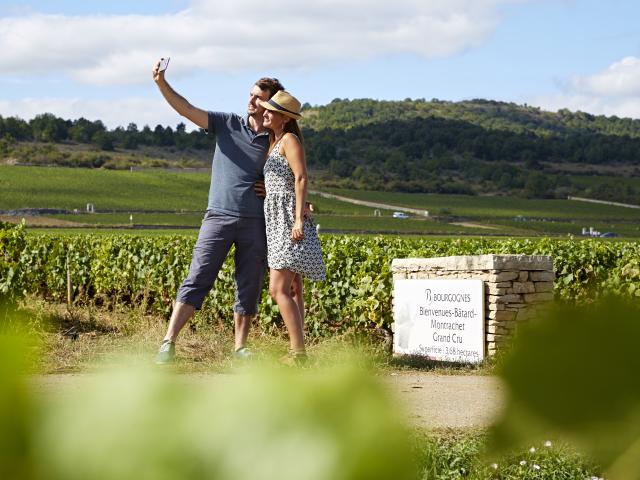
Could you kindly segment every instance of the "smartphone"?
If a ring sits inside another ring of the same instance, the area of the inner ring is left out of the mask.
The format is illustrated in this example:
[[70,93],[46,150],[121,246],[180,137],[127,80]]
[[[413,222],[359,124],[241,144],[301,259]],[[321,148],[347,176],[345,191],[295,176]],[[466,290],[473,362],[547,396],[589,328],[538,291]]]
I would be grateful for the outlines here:
[[166,57],[168,58],[161,58],[159,66],[158,72],[162,72],[166,70],[168,66],[170,59],[170,57]]

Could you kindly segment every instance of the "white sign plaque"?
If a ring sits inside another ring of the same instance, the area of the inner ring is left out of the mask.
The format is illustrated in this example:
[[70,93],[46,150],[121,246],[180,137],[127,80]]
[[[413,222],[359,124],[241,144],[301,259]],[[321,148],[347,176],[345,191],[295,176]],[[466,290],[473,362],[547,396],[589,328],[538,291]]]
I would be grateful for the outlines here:
[[484,300],[483,281],[475,279],[396,279],[394,283],[394,353],[401,354],[420,355],[434,360],[473,363],[478,363],[484,359]]

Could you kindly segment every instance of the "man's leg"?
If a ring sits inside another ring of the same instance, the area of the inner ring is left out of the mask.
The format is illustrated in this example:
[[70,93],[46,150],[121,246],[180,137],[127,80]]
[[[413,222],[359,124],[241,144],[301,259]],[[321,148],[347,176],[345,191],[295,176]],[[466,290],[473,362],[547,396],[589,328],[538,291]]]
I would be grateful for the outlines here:
[[254,317],[250,315],[244,315],[234,311],[235,340],[235,350],[237,351],[246,346],[247,341],[252,319]]
[[247,340],[251,322],[257,312],[263,284],[266,265],[266,241],[264,219],[258,218],[244,218],[240,221],[235,244],[236,288],[236,302],[234,306],[235,344],[236,351],[245,347]]
[[191,305],[176,301],[172,313],[167,332],[163,340],[175,341],[179,333],[186,323],[193,315],[196,309]]
[[[171,362],[173,355],[173,348],[169,349],[186,323],[201,306],[206,295],[210,290],[232,244],[235,218],[222,215],[217,215],[207,212],[204,218],[194,250],[188,276],[182,284],[179,290],[166,334],[158,355],[158,361],[162,363]],[[162,355],[163,351],[169,353]]]

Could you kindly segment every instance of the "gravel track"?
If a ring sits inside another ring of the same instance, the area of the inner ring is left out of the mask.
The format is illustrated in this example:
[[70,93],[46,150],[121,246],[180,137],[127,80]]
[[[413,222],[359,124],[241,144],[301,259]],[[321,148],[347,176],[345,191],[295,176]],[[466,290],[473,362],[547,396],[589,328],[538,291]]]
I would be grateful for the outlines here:
[[[451,428],[480,428],[489,426],[494,418],[500,413],[504,397],[504,388],[497,378],[491,376],[469,375],[443,375],[419,372],[386,372],[377,376],[407,412],[408,422],[413,426],[432,429]],[[99,374],[84,374],[64,374],[42,375],[31,377],[30,385],[36,395],[46,395],[50,393],[72,395],[81,387],[83,380]],[[185,374],[180,376],[187,382],[224,382],[232,378],[232,374]]]

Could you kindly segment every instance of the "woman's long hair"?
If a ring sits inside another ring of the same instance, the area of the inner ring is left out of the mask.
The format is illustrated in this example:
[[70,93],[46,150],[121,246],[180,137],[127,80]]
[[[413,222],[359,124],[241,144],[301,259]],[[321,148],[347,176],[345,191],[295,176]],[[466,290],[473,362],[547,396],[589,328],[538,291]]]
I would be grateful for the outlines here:
[[[292,133],[296,135],[300,141],[300,143],[304,149],[304,142],[303,135],[297,122],[295,119],[291,118],[284,126],[283,137],[285,133]],[[269,138],[270,142],[269,147],[269,151],[270,153],[276,142],[275,135],[273,130],[269,130]]]

